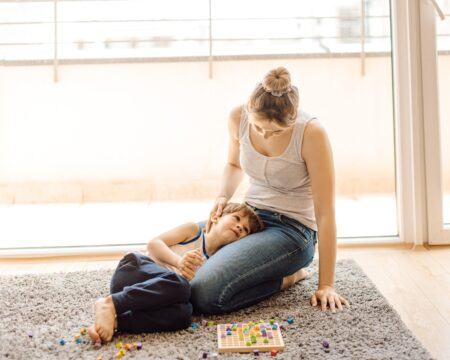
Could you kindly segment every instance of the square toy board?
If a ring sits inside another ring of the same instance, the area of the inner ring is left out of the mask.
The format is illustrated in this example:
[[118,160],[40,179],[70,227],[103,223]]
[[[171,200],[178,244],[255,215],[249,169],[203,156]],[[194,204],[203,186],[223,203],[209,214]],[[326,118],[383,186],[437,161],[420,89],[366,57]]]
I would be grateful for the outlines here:
[[285,346],[280,329],[279,324],[272,320],[268,321],[264,321],[244,323],[217,324],[218,340],[218,349],[220,353],[227,352],[252,352],[257,349],[261,352],[268,352],[272,350],[283,351]]

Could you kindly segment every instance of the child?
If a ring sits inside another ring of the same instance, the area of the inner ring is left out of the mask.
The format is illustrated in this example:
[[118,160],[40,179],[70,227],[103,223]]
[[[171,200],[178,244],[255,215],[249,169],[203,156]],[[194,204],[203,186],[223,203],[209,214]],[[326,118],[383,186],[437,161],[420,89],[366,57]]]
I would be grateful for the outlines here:
[[132,333],[181,330],[191,325],[192,306],[189,302],[190,294],[190,286],[189,281],[193,279],[199,266],[222,247],[251,233],[261,231],[264,227],[263,223],[252,209],[244,204],[228,203],[219,217],[213,213],[210,218],[212,224],[207,234],[198,223],[187,223],[168,231],[149,241],[147,247],[149,257],[139,253],[129,253],[121,259],[112,277],[109,296],[97,300],[95,304],[95,323],[88,328],[89,335],[94,342],[111,341],[115,330]]

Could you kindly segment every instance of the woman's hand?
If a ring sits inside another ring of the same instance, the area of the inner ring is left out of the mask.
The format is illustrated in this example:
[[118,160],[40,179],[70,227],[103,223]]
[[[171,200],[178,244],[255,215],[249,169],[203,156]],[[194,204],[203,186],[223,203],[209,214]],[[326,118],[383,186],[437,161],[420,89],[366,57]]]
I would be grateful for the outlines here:
[[214,206],[210,214],[210,216],[207,223],[205,227],[206,232],[209,232],[212,223],[211,219],[213,215],[221,216],[224,208],[226,205],[228,201],[227,197],[221,196],[217,198],[216,198]]
[[200,249],[197,249],[185,252],[178,262],[177,267],[180,272],[180,274],[184,277],[189,281],[193,279],[198,268],[203,264],[204,260],[201,254]]
[[350,306],[348,301],[343,297],[336,292],[333,287],[326,285],[319,286],[315,293],[311,298],[311,306],[317,306],[319,299],[322,311],[326,311],[328,305],[333,313],[336,312],[336,306],[339,310],[343,309],[342,305]]

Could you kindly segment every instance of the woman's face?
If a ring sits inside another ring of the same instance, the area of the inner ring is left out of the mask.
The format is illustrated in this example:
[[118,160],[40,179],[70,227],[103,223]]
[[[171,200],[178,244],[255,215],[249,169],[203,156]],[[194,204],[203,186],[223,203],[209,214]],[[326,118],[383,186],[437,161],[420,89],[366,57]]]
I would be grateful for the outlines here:
[[274,136],[278,136],[283,134],[293,126],[280,126],[276,121],[272,121],[258,117],[252,114],[249,114],[249,121],[251,125],[255,131],[266,139],[270,138]]

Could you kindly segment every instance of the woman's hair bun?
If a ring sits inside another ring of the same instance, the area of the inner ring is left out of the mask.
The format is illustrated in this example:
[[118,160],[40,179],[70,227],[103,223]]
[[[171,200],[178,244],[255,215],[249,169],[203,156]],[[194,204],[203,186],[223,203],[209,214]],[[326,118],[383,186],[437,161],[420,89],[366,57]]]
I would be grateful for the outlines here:
[[280,67],[273,69],[266,74],[263,80],[262,84],[266,92],[286,93],[290,89],[291,85],[291,80],[289,71],[283,67]]

